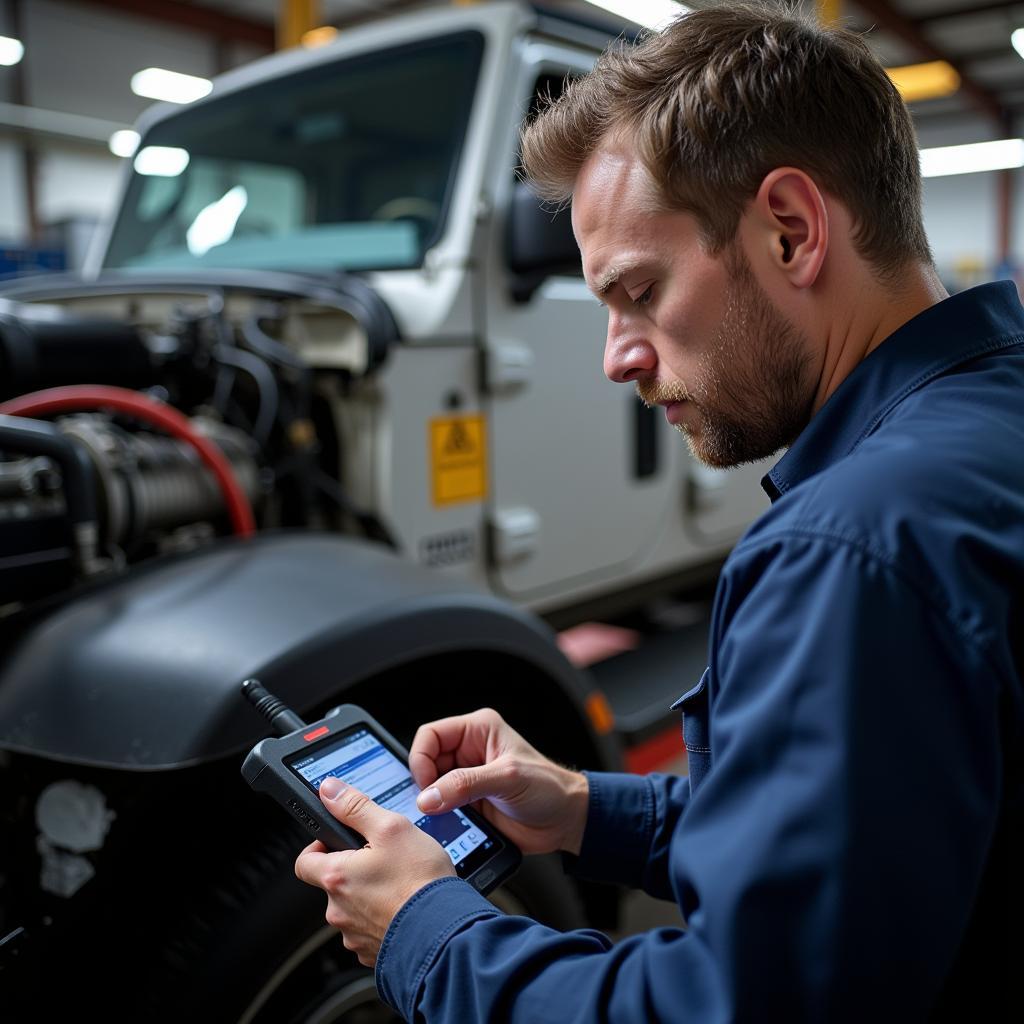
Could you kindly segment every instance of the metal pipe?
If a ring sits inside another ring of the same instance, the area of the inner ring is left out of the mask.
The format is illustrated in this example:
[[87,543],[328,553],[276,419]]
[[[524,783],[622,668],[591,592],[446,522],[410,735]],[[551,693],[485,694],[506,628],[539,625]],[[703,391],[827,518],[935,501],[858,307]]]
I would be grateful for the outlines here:
[[11,128],[23,132],[55,136],[98,143],[106,147],[110,136],[115,131],[131,127],[123,123],[82,115],[49,110],[16,103],[0,102],[0,126]]
[[279,0],[278,15],[276,27],[276,43],[279,50],[300,45],[304,34],[320,25],[320,0]]

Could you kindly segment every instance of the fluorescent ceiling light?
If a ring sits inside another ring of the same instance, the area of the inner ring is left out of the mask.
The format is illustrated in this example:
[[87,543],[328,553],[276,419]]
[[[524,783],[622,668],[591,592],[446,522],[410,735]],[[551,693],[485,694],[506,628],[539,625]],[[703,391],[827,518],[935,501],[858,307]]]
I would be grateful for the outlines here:
[[140,138],[138,133],[129,129],[124,129],[113,132],[109,139],[108,144],[111,153],[119,157],[128,158],[134,155],[137,149]]
[[186,150],[174,147],[146,146],[136,155],[133,166],[136,172],[143,175],[174,177],[180,175],[188,165],[190,157]]
[[887,74],[896,86],[905,102],[909,103],[916,101],[937,98],[955,93],[960,88],[960,76],[950,64],[944,61],[929,62],[886,69]]
[[197,215],[186,232],[187,247],[192,255],[201,256],[216,246],[222,245],[232,237],[238,220],[247,205],[248,195],[244,186],[239,185],[232,188],[219,199],[203,208]]
[[212,89],[212,83],[207,79],[158,68],[147,68],[132,75],[131,88],[135,94],[143,97],[175,103],[190,103],[207,95]]
[[0,66],[12,66],[17,64],[21,61],[24,54],[24,47],[21,41],[13,37],[0,36]]
[[922,177],[934,177],[1024,167],[1024,139],[1016,138],[983,143],[925,149],[920,151]]
[[655,31],[660,31],[667,27],[671,22],[683,14],[689,13],[690,8],[673,0],[588,0],[591,4],[628,19]]
[[1014,48],[1021,57],[1024,58],[1024,28],[1020,28],[1011,33],[1011,43]]

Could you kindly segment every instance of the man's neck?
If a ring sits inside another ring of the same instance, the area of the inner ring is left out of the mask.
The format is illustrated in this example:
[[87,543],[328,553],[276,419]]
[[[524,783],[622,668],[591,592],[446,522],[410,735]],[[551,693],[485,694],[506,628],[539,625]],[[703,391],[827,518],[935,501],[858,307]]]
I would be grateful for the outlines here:
[[817,412],[858,364],[900,327],[928,308],[947,298],[948,294],[932,266],[916,264],[903,273],[897,285],[890,286],[880,285],[876,279],[866,277],[858,287],[844,289],[844,300],[830,324],[823,363],[812,412]]

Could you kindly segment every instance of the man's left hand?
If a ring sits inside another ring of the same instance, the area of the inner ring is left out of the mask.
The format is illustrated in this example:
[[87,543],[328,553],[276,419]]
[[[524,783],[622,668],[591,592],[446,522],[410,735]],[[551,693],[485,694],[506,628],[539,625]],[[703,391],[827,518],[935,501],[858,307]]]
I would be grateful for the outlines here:
[[295,871],[299,879],[328,893],[327,922],[342,933],[345,948],[355,952],[361,964],[373,968],[389,924],[406,901],[424,885],[439,878],[456,874],[442,846],[400,814],[383,809],[358,790],[330,777],[320,786],[320,796],[326,808],[342,823],[367,839],[363,849],[331,852],[318,840],[305,848],[296,860]]

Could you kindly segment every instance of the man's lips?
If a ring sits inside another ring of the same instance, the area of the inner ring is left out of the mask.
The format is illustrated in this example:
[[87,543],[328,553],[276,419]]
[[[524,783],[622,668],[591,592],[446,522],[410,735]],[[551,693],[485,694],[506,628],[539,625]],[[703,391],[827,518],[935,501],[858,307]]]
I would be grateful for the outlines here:
[[679,394],[678,390],[666,388],[655,388],[645,389],[638,386],[636,395],[650,407],[656,406],[664,409],[667,422],[674,426],[680,425],[687,414],[688,405],[692,404],[688,395],[681,397],[674,397]]
[[665,411],[666,421],[674,426],[682,421],[687,403],[685,399],[666,403],[657,403],[664,405]]

